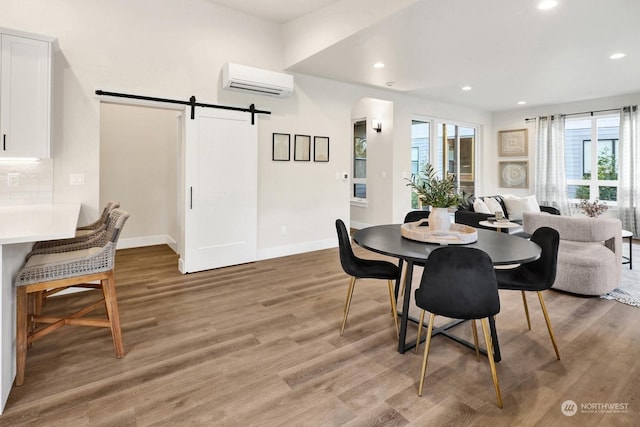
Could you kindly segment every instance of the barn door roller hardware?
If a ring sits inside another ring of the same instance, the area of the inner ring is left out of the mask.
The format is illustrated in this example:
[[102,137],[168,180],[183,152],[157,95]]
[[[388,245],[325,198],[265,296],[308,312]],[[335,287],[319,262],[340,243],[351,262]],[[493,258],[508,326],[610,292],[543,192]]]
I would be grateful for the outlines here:
[[196,102],[196,97],[192,95],[188,101],[177,100],[130,94],[111,92],[100,90],[96,90],[95,95],[117,97],[142,100],[176,104],[183,105],[187,105],[191,107],[191,119],[195,119],[195,107],[215,108],[227,110],[247,112],[251,114],[251,124],[255,125],[255,114],[271,114],[271,111],[260,110],[256,109],[254,104],[252,104],[247,108],[210,104],[200,103]]

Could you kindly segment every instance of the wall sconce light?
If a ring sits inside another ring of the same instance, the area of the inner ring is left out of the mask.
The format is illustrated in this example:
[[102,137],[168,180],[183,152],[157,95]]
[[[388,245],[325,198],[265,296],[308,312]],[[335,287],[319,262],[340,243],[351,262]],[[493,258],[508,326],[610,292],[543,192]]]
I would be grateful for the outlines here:
[[372,119],[372,127],[376,132],[380,133],[382,129],[382,123],[380,119]]

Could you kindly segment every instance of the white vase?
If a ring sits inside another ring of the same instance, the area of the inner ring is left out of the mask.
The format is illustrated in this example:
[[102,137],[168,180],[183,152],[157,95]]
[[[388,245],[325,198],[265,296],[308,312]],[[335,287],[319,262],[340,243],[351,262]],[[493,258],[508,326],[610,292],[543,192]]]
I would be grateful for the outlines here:
[[432,208],[431,212],[429,216],[429,227],[430,231],[435,232],[445,232],[449,231],[451,223],[450,217],[447,208]]

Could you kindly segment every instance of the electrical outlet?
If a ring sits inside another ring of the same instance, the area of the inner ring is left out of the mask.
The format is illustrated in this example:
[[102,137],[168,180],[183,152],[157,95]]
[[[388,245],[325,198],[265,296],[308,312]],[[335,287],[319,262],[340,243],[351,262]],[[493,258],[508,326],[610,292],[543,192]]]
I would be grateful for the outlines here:
[[84,185],[85,185],[85,174],[81,173],[71,173],[69,176],[69,185],[73,186]]
[[287,235],[287,227],[285,226],[281,226],[280,234],[283,235]]
[[8,173],[7,176],[7,186],[10,187],[18,187],[19,185],[19,173]]

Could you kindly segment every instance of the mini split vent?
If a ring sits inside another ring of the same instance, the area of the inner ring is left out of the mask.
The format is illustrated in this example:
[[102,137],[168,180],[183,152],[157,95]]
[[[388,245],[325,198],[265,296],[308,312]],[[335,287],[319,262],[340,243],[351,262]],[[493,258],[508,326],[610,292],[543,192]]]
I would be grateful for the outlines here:
[[294,84],[292,75],[262,69],[231,63],[227,63],[223,65],[222,74],[222,88],[278,97],[286,97],[292,95]]

